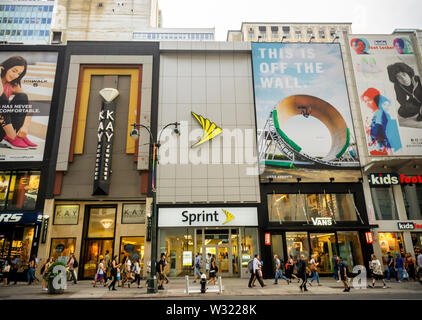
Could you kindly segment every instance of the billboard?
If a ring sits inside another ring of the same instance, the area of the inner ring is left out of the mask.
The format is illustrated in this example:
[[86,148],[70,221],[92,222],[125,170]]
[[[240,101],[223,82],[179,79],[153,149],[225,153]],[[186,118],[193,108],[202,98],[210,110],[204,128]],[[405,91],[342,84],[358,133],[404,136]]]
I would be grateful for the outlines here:
[[0,161],[4,162],[17,161],[42,161],[44,152],[55,77],[58,52],[13,52],[0,52],[0,67],[1,71],[0,94]]
[[302,182],[323,181],[333,178],[337,181],[357,181],[360,176],[358,159],[340,47],[338,43],[252,43],[252,49],[258,144],[261,179],[279,182],[296,182],[299,178]]
[[369,156],[399,156],[422,155],[422,88],[417,64],[411,40],[408,36],[386,35],[374,35],[370,36],[350,35],[349,42],[356,82],[368,151]]

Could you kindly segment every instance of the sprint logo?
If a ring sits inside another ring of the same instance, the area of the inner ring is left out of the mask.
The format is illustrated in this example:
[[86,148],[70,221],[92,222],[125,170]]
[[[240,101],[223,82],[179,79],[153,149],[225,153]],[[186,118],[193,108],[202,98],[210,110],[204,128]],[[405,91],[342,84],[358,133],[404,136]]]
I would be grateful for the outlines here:
[[212,139],[218,135],[222,133],[222,129],[208,119],[206,119],[203,117],[194,113],[195,112],[191,112],[192,114],[202,127],[204,131],[203,136],[198,142],[193,145],[192,144],[192,148],[196,147]]
[[225,213],[226,217],[226,221],[222,224],[225,224],[229,222],[235,218],[236,217],[229,212],[223,209],[221,210]]

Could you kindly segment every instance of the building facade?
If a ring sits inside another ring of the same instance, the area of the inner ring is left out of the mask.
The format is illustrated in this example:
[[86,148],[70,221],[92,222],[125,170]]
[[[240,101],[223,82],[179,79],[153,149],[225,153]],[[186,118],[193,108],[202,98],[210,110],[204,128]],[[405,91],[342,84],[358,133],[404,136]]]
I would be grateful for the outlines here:
[[[49,184],[52,177],[50,168],[54,166],[52,146],[54,142],[55,125],[59,118],[58,100],[64,54],[64,48],[47,46],[33,46],[3,45],[0,50],[0,60],[4,70],[2,78],[0,109],[2,127],[0,135],[1,139],[0,164],[1,177],[0,202],[0,257],[1,263],[5,260],[14,261],[18,264],[18,277],[24,279],[26,269],[31,255],[36,254],[39,248],[45,240],[45,219],[43,210]],[[14,68],[21,73],[20,84],[21,92],[15,92],[12,83],[17,78]]]
[[146,220],[151,206],[149,166],[150,165],[148,132],[143,133],[140,140],[136,142],[130,137],[131,125],[135,122],[151,127],[151,112],[157,109],[159,57],[157,43],[112,42],[105,45],[98,42],[71,42],[67,44],[65,71],[63,77],[62,95],[59,102],[62,119],[55,145],[57,162],[44,207],[44,215],[49,217],[48,230],[45,243],[39,247],[38,256],[42,263],[50,256],[65,261],[72,252],[79,262],[78,275],[79,279],[92,279],[95,275],[98,262],[108,254],[110,258],[116,254],[121,262],[128,255],[134,260],[139,260],[143,274],[150,255],[150,240],[147,236]]
[[48,44],[49,42],[50,30],[53,18],[54,0],[40,0],[16,1],[4,0],[0,6],[0,41],[10,43],[41,44]]
[[170,40],[185,41],[210,41],[215,40],[215,28],[154,28],[152,29],[146,29],[141,31],[137,31],[133,32],[133,40],[154,41],[166,41]]

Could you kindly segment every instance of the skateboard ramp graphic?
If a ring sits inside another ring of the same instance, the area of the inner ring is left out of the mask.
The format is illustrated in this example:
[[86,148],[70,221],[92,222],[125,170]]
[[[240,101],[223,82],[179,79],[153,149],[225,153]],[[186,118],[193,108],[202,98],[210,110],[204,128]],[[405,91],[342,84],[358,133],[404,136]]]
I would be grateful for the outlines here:
[[[337,109],[327,102],[319,98],[308,95],[292,95],[279,102],[274,108],[267,121],[263,131],[259,134],[260,158],[260,162],[267,165],[288,167],[292,168],[299,165],[309,166],[313,166],[317,165],[325,167],[356,167],[360,165],[355,156],[356,152],[352,151],[350,131],[344,119]],[[323,158],[315,157],[306,153],[299,145],[294,142],[294,137],[289,137],[283,130],[284,124],[291,118],[298,115],[302,115],[307,118],[311,116],[321,121],[327,128],[331,137],[331,146],[329,152]],[[288,161],[280,161],[274,160],[274,151],[272,159],[267,158],[272,149],[278,150],[290,160]]]

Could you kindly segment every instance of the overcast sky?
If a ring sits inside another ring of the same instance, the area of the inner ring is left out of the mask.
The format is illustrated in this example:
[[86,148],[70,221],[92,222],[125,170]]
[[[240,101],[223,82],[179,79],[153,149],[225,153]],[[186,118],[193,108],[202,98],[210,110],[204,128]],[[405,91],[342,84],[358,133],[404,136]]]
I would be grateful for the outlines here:
[[422,29],[422,0],[416,0],[213,0],[159,0],[159,7],[162,11],[163,23],[162,28],[215,28],[216,40],[221,41],[226,40],[228,30],[239,30],[242,22],[352,22],[352,32],[356,34],[363,33],[380,33],[387,34],[392,33],[395,28],[415,28]]

